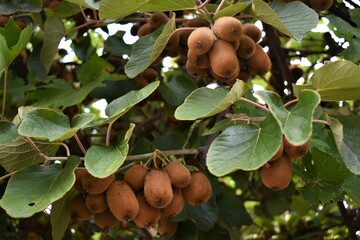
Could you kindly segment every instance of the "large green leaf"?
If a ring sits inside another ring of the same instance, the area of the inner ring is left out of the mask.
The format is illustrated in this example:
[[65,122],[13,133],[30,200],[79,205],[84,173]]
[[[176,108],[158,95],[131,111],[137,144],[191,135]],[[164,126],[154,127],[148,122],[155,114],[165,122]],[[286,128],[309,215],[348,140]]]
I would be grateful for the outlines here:
[[[36,153],[32,146],[24,139],[21,137],[19,137],[10,143],[0,145],[0,164],[7,172],[11,172],[19,170],[31,165],[39,163],[44,162],[44,158]],[[40,150],[43,153],[47,156],[51,157],[55,155],[59,146],[58,144],[46,144],[38,142],[35,142],[36,145]]]
[[102,20],[107,18],[114,19],[120,19],[125,17],[135,12],[142,6],[148,2],[151,0],[103,0],[100,2],[99,15],[100,19]]
[[60,18],[57,15],[53,14],[53,15],[47,18],[45,22],[44,31],[44,40],[42,48],[40,54],[40,60],[42,64],[45,69],[46,73],[48,73],[55,57],[58,51],[58,47],[61,40],[64,37],[65,33],[65,29],[64,24]]
[[60,199],[53,203],[51,209],[50,221],[52,226],[52,234],[53,240],[62,240],[66,231],[68,228],[71,221],[71,213],[69,209],[70,205],[70,203],[73,198],[77,193],[75,189],[73,189],[68,192]]
[[260,128],[254,124],[242,124],[229,127],[222,132],[212,143],[207,154],[206,162],[209,170],[214,176],[223,176],[238,169],[249,170],[254,170],[259,168],[271,158],[279,149],[282,139],[282,135],[281,130],[277,122],[271,114],[261,124]]
[[82,64],[77,73],[77,77],[79,81],[83,86],[90,83],[95,81],[103,75],[114,70],[114,67],[108,62],[96,54],[94,54],[83,64]]
[[238,80],[229,91],[224,88],[211,89],[206,87],[199,88],[194,91],[185,99],[184,103],[177,108],[175,112],[175,118],[182,120],[192,120],[209,117],[214,115],[226,109],[240,99],[248,89],[248,88],[245,82]]
[[161,0],[151,0],[142,6],[141,6],[139,10],[145,12],[169,11],[183,10],[190,9],[195,9],[196,7],[195,1],[191,0],[169,0],[165,1]]
[[356,203],[359,208],[360,206],[360,176],[358,176],[352,175],[352,176],[346,179],[342,185],[342,188],[351,199]]
[[242,2],[238,2],[234,4],[232,4],[229,6],[224,8],[217,12],[214,16],[214,20],[218,19],[219,18],[225,16],[233,16],[243,11],[251,5],[251,2],[246,3]]
[[6,144],[11,142],[15,140],[19,136],[17,130],[17,126],[14,124],[10,122],[6,121],[0,121],[0,144]]
[[289,36],[294,38],[295,40],[300,41],[306,33],[317,26],[318,21],[318,17],[317,13],[306,5],[299,1],[288,3],[281,3],[273,1],[269,4],[261,0],[253,0],[252,10],[252,14],[255,18],[260,20],[270,25]]
[[332,62],[326,65],[315,71],[311,80],[311,87],[315,90],[320,94],[322,101],[330,101],[353,100],[360,100],[360,87],[358,79],[360,78],[360,67],[357,65],[349,61],[338,61],[336,62]]
[[92,121],[95,115],[91,113],[83,113],[76,116],[70,121],[66,115],[60,112],[54,110],[48,109],[35,109],[27,114],[18,127],[18,131],[20,135],[21,135],[38,139],[53,141],[62,141],[72,137],[78,130],[87,124]]
[[85,166],[89,173],[96,177],[100,178],[104,178],[116,172],[121,165],[122,165],[125,160],[128,153],[129,147],[128,142],[135,126],[134,124],[131,124],[129,128],[124,135],[123,139],[119,145],[115,147],[113,146],[102,146],[94,145],[89,148],[85,156],[84,163],[85,161]]
[[10,178],[4,194],[0,202],[1,207],[4,208],[8,215],[15,218],[24,218],[29,217],[38,212],[42,211],[52,203],[66,194],[72,187],[75,181],[75,176],[74,171],[80,162],[79,158],[75,156],[70,156],[64,168],[62,169],[60,164],[54,164],[47,166],[34,165],[19,171]]
[[92,8],[98,10],[99,10],[100,5],[100,1],[92,0],[65,0],[65,1],[73,3],[87,8]]
[[334,199],[337,195],[341,193],[342,189],[341,188],[344,181],[350,174],[342,162],[334,158],[330,155],[319,150],[314,147],[311,151],[312,154],[305,157],[302,162],[303,164],[300,168],[297,166],[295,167],[296,171],[295,172],[299,174],[304,182],[306,182],[305,186],[302,188],[300,190],[305,199],[311,204],[315,204],[319,202],[326,203]]
[[299,99],[297,103],[294,108],[289,111],[284,107],[281,99],[279,95],[273,92],[269,91],[260,91],[256,92],[267,104],[271,112],[274,116],[278,122],[281,127],[283,133],[289,142],[295,145],[299,145],[303,144],[308,141],[312,133],[312,124],[313,114],[316,108],[320,102],[320,96],[315,91],[309,90],[304,90],[300,92]]
[[26,0],[28,1],[20,0],[10,0],[12,1],[6,0],[0,0],[0,13],[5,15],[9,15],[12,14],[17,11],[36,12],[40,12],[42,8],[42,1],[40,0]]

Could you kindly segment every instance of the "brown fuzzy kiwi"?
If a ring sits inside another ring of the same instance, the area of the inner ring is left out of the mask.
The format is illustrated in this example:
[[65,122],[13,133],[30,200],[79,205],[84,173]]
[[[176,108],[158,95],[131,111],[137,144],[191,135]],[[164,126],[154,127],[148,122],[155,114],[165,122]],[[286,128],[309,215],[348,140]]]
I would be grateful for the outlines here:
[[215,36],[213,32],[210,28],[206,27],[201,27],[196,29],[189,35],[187,43],[189,49],[193,51],[195,54],[200,55],[206,54],[212,47],[215,41]]
[[165,47],[165,49],[170,50],[168,49],[173,49],[178,47],[180,42],[180,32],[178,31],[174,31],[176,32],[173,32],[167,43]]
[[285,154],[284,154],[276,161],[274,161],[270,162],[262,167],[261,172],[261,178],[263,183],[266,187],[275,191],[286,189],[285,188],[290,184],[291,180],[292,170],[292,166],[290,157]]
[[162,25],[166,24],[169,20],[169,19],[166,14],[165,14],[161,12],[156,12],[151,15],[150,20],[149,22],[152,28],[155,29],[159,28]]
[[277,152],[271,157],[269,161],[272,161],[277,160],[282,156],[284,148],[284,143],[282,140],[279,148]]
[[149,228],[155,225],[159,220],[161,216],[161,212],[160,209],[155,208],[150,205],[145,198],[144,194],[141,191],[136,193],[136,197],[140,207],[138,215],[135,217],[134,222],[136,225],[142,228]]
[[136,84],[139,88],[142,88],[148,85],[149,84],[148,80],[146,80],[141,74],[137,76],[134,79],[134,80]]
[[195,66],[188,61],[186,61],[186,66],[185,64],[186,69],[190,76],[195,76],[208,77],[210,75],[209,70],[210,69],[204,68],[199,68]]
[[255,43],[249,36],[242,34],[239,39],[240,44],[238,49],[236,51],[237,56],[242,59],[249,59],[255,52],[256,46],[255,48]]
[[271,61],[269,57],[264,51],[262,47],[258,44],[256,44],[255,47],[255,52],[252,57],[249,58],[247,62],[248,67],[251,73],[260,75],[264,75],[266,72],[270,71],[271,67]]
[[87,194],[85,198],[85,202],[88,209],[93,213],[100,213],[104,211],[108,208],[106,198],[105,192],[100,194]]
[[222,82],[226,82],[228,84],[233,82],[236,81],[238,75],[240,70],[240,66],[239,68],[237,68],[236,72],[233,73],[233,75],[225,77],[218,75],[211,70],[213,69],[210,69],[210,74],[216,79]]
[[148,171],[147,167],[143,165],[137,164],[128,169],[124,176],[124,181],[128,183],[128,185],[134,190],[132,191],[137,191],[143,188],[144,184],[144,180],[146,175]]
[[188,59],[188,60],[191,65],[196,67],[199,68],[209,68],[210,66],[210,62],[208,54],[200,55],[195,54],[190,48],[187,55]]
[[119,220],[124,221],[128,221],[132,220],[136,217],[139,212],[139,204],[137,200],[134,192],[126,182],[121,180],[116,180],[111,184],[106,192],[106,198],[108,207],[114,216]]
[[113,227],[118,221],[108,208],[107,210],[104,211],[100,213],[94,214],[94,221],[96,225],[100,228],[105,230]]
[[230,42],[232,41],[236,41],[240,36],[242,32],[242,25],[239,20],[233,17],[227,16],[220,18],[216,20],[213,26],[213,29],[214,33],[217,37]]
[[310,5],[314,10],[319,11],[323,11],[327,10],[332,6],[333,2],[333,0],[309,0]]
[[151,27],[150,23],[146,23],[141,26],[139,28],[137,32],[137,34],[139,37],[147,35],[153,32],[155,30]]
[[167,164],[164,169],[165,171],[168,175],[170,179],[173,186],[177,188],[183,188],[189,185],[191,181],[191,176],[190,172],[182,163],[178,162],[171,162]]
[[82,186],[84,190],[88,193],[93,194],[98,194],[103,192],[108,188],[110,184],[114,181],[115,177],[113,174],[105,178],[98,178],[93,176],[89,173],[85,173],[82,177],[81,180]]
[[289,142],[288,141],[285,137],[283,138],[284,144],[284,151],[288,154],[290,158],[300,158],[306,155],[309,149],[309,143],[307,142],[301,145],[295,146]]
[[86,192],[82,186],[82,184],[81,180],[83,175],[87,173],[87,170],[84,168],[80,168],[82,169],[76,169],[74,173],[75,173],[76,181],[75,179],[74,188],[80,193],[84,193]]
[[8,17],[6,16],[0,16],[0,27],[4,27],[8,20]]
[[165,208],[161,209],[161,211],[162,215],[171,216],[175,216],[179,214],[182,210],[185,202],[183,196],[181,189],[175,188],[173,188],[173,198],[170,204]]
[[173,193],[170,179],[167,173],[163,170],[151,169],[148,173],[145,178],[144,185],[144,195],[146,199],[150,205],[156,208],[164,208],[169,205],[173,197]]
[[52,2],[51,0],[47,6],[47,8],[53,9],[57,8],[60,4],[60,1],[56,0],[52,0]]
[[240,69],[240,67],[239,62],[234,49],[232,45],[228,42],[221,39],[217,39],[213,45],[213,46],[209,53],[210,66],[212,71],[218,76],[225,79],[229,78],[232,76],[237,75]]
[[186,202],[191,205],[200,205],[203,203],[208,201],[212,195],[212,188],[209,180],[205,174],[201,172],[194,172],[190,175],[192,176],[191,181],[191,182],[187,187],[182,189],[183,196],[185,201]]
[[79,193],[72,199],[70,203],[70,207],[71,217],[80,221],[84,221],[89,220],[92,216],[93,215],[91,211],[87,208],[83,194]]
[[146,68],[142,73],[141,73],[144,78],[149,82],[152,82],[156,80],[158,76],[158,72],[153,68],[151,67]]
[[185,27],[195,27],[193,28],[202,27],[209,27],[210,25],[210,23],[204,19],[200,18],[192,18],[194,19],[190,19],[184,22],[183,25]]
[[166,216],[161,216],[161,217],[158,223],[157,230],[160,235],[164,237],[170,237],[174,236],[177,231],[178,226],[178,222],[176,222],[170,221],[168,217]]
[[238,47],[239,49],[240,43],[240,39],[238,39],[234,41],[229,42],[233,45],[235,51],[237,51]]
[[165,52],[167,56],[171,57],[175,57],[179,56],[181,52],[180,53],[180,49],[179,47],[175,47],[175,48],[166,49],[166,50]]
[[240,71],[237,77],[239,79],[244,80],[242,81],[247,82],[251,77],[251,72],[246,69],[240,69]]
[[250,23],[244,23],[243,26],[242,33],[248,36],[256,43],[258,43],[260,40],[262,35],[262,31],[254,24]]

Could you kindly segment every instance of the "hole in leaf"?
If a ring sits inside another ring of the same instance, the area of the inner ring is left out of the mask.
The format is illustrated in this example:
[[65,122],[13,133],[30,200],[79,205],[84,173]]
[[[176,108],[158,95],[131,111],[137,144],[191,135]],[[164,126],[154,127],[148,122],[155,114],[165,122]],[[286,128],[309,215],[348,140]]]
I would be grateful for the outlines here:
[[28,206],[34,206],[36,204],[33,202],[31,203],[29,203]]

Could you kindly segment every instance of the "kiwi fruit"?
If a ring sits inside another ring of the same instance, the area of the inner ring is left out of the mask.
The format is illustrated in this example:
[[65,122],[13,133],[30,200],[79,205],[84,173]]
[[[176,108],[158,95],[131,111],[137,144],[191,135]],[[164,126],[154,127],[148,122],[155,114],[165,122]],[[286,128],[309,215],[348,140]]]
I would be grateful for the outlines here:
[[94,221],[96,225],[100,228],[105,230],[113,227],[118,221],[108,208],[106,210],[100,213],[98,213],[94,214]]
[[100,194],[87,194],[85,198],[85,203],[88,209],[93,213],[100,213],[104,211],[108,208],[107,203],[105,192]]
[[309,143],[307,142],[301,145],[296,146],[292,144],[284,137],[283,139],[284,143],[284,151],[288,154],[290,158],[300,158],[306,155],[309,149]]
[[57,8],[60,4],[60,1],[56,0],[52,0],[52,2],[51,0],[47,6],[47,8],[53,9]]
[[202,27],[195,29],[189,36],[187,42],[188,48],[194,52],[195,54],[200,55],[206,54],[212,47],[215,41],[215,36],[213,32],[210,28],[206,27]]
[[168,217],[166,216],[161,216],[161,217],[158,223],[157,230],[160,235],[164,237],[170,237],[174,236],[177,230],[178,226],[178,222],[176,222],[170,221]]
[[71,217],[78,220],[83,221],[89,220],[92,216],[93,214],[87,207],[85,201],[85,197],[84,199],[83,194],[79,193],[72,199],[70,203],[70,207]]
[[208,54],[200,55],[195,54],[190,48],[187,55],[188,59],[188,60],[191,65],[196,67],[199,68],[209,68],[210,66],[210,62]]
[[263,75],[267,72],[270,71],[272,65],[269,56],[265,53],[263,49],[259,44],[255,44],[255,51],[253,55],[248,59],[247,64],[249,69],[251,73],[259,75]]
[[182,191],[184,199],[188,204],[196,206],[208,201],[212,195],[212,188],[209,180],[205,174],[201,172],[194,172],[192,173],[191,174],[191,182],[187,187],[182,189]]
[[239,79],[244,80],[242,81],[247,82],[251,77],[251,72],[246,69],[240,69],[240,71],[237,77]]
[[8,17],[6,16],[0,16],[0,27],[4,27],[8,20]]
[[272,161],[262,167],[261,172],[261,178],[264,185],[268,188],[272,190],[277,191],[285,189],[290,183],[291,182],[292,168],[291,159],[287,154],[283,154],[278,160],[274,161]]
[[213,28],[214,34],[219,38],[230,42],[232,41],[236,41],[240,36],[242,32],[242,25],[239,20],[233,17],[227,16],[223,17],[221,17],[214,22]]
[[156,208],[164,208],[169,205],[173,197],[173,193],[170,178],[166,172],[162,170],[151,169],[146,176],[144,182],[144,195],[148,203],[152,206]]
[[208,77],[210,75],[209,70],[210,69],[204,68],[199,68],[195,66],[188,61],[186,61],[186,66],[185,64],[186,69],[190,76],[195,76]]
[[93,176],[89,173],[87,172],[82,176],[81,181],[83,189],[88,193],[93,194],[99,194],[105,191],[110,185],[113,181],[114,181],[115,177],[113,174],[105,178],[98,178]]
[[309,2],[312,8],[317,11],[323,11],[327,10],[332,6],[333,2],[333,0],[309,0]]
[[255,43],[249,36],[242,34],[239,39],[240,44],[239,45],[238,49],[236,51],[237,56],[242,59],[249,59],[255,52]]
[[170,179],[173,186],[177,188],[183,188],[189,185],[191,181],[191,176],[190,172],[182,163],[178,162],[171,162],[167,164],[164,169],[165,171],[168,175]]
[[136,217],[139,212],[139,204],[137,200],[134,192],[126,182],[121,180],[116,180],[111,184],[106,192],[106,198],[108,207],[114,216],[119,220],[124,221],[128,221],[132,220]]
[[87,170],[84,168],[79,168],[74,171],[76,180],[75,179],[74,188],[80,193],[84,193],[86,192],[82,186],[81,179],[82,181],[82,176],[87,173]]
[[180,53],[180,49],[179,47],[175,47],[175,48],[166,49],[166,55],[170,57],[175,57],[179,56],[181,52]]
[[144,196],[143,192],[140,191],[136,193],[136,198],[140,206],[138,215],[135,217],[134,222],[138,227],[145,228],[150,228],[156,224],[159,220],[161,216],[161,210],[153,207],[148,203]]
[[155,30],[151,27],[150,23],[146,23],[141,26],[139,28],[137,32],[137,34],[139,37],[147,35],[153,32]]
[[176,32],[173,32],[167,43],[165,47],[165,49],[170,50],[168,49],[173,49],[178,47],[180,42],[180,35],[179,31],[174,31]]
[[250,23],[247,23],[243,24],[242,32],[243,34],[248,36],[256,43],[258,43],[260,41],[262,34],[261,30],[254,24]]
[[134,79],[134,80],[136,84],[139,88],[142,88],[148,85],[149,83],[150,82],[146,79],[140,74],[141,75],[136,76]]
[[147,68],[141,73],[144,78],[149,82],[153,82],[157,79],[158,75],[158,73],[154,68],[150,67]]
[[217,39],[214,43],[212,48],[209,53],[210,67],[213,72],[218,76],[225,79],[229,78],[232,76],[237,75],[240,69],[240,67],[239,62],[234,49],[231,43],[228,42],[221,39]]
[[282,156],[284,148],[284,143],[285,142],[281,141],[280,146],[277,152],[271,157],[269,161],[273,161],[278,159]]
[[179,214],[182,210],[184,206],[184,200],[183,195],[181,189],[175,188],[173,188],[173,198],[169,205],[161,210],[162,215],[171,216],[175,216]]
[[230,85],[232,82],[236,81],[238,75],[240,70],[240,66],[239,68],[237,68],[236,72],[233,73],[233,75],[224,77],[219,75],[218,75],[211,70],[213,69],[210,69],[210,74],[216,79],[222,82],[225,82]]
[[159,28],[162,25],[166,24],[169,20],[169,18],[164,13],[160,12],[156,12],[151,15],[150,20],[149,22],[152,28],[155,29]]
[[195,28],[202,27],[208,27],[210,26],[209,22],[204,19],[200,18],[193,18],[191,19],[190,19],[184,22],[183,25],[185,27],[191,27]]
[[144,184],[144,180],[146,175],[148,171],[147,167],[143,165],[137,164],[128,169],[124,176],[124,181],[128,183],[128,185],[134,190],[132,191],[137,191],[143,188]]

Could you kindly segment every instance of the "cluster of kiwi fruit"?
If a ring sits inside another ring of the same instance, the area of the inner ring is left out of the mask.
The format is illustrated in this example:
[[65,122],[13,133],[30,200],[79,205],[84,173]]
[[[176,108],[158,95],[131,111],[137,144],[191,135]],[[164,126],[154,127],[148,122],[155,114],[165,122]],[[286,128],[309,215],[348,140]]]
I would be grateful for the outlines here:
[[[332,6],[333,2],[333,0],[300,0],[302,2],[312,8],[317,11],[323,11],[327,10]],[[300,1],[298,0],[277,0],[276,1],[280,2],[289,3],[287,2]]]
[[187,42],[189,50],[187,56],[186,68],[190,75],[205,77],[214,77],[218,82],[233,85],[237,78],[247,81],[252,74],[263,75],[271,69],[271,60],[259,44],[262,33],[260,29],[253,24],[249,23],[242,24],[237,18],[225,16],[216,20],[211,28],[207,27],[200,27],[195,29],[190,35]]
[[306,155],[309,149],[309,143],[307,142],[301,145],[296,146],[292,144],[283,136],[279,150],[271,158],[261,169],[261,178],[264,185],[268,188],[272,190],[277,191],[285,189],[290,184],[292,175],[292,165],[291,158],[300,158]]
[[156,225],[158,233],[163,236],[173,236],[177,230],[178,222],[170,221],[170,217],[178,215],[182,210],[185,202],[191,205],[199,205],[209,200],[212,194],[211,184],[205,174],[199,171],[191,172],[180,162],[169,162],[162,168],[149,168],[145,165],[139,164],[134,165],[128,169],[122,180],[118,179],[113,175],[103,179],[95,178],[84,169],[76,171],[76,178],[75,187],[79,192],[71,201],[70,208],[73,218],[83,221],[93,218],[96,225],[102,229],[108,229],[114,226],[118,222],[126,223],[132,220],[139,228],[150,228]]

